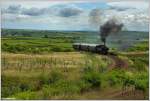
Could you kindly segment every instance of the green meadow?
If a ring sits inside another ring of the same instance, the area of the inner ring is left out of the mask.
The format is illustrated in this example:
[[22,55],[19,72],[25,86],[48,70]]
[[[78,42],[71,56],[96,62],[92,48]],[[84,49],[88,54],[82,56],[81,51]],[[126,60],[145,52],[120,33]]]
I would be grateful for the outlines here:
[[[148,51],[149,47],[148,34],[147,32],[123,32],[123,36],[117,36],[117,41],[113,38],[109,37],[108,44],[110,51],[118,55],[115,56],[105,55],[99,55],[94,53],[79,51],[75,51],[71,45],[76,42],[91,43],[100,43],[97,32],[83,31],[85,32],[80,31],[76,32],[72,31],[45,31],[23,30],[18,30],[2,29],[1,48],[2,52],[1,59],[1,77],[2,82],[1,86],[2,94],[1,93],[2,99],[27,99],[25,100],[33,99],[37,100],[42,99],[93,99],[120,99],[133,99],[137,100],[142,99],[148,99],[149,81],[149,77],[148,73],[149,69],[149,55]],[[129,46],[124,45],[125,42],[128,42]]]

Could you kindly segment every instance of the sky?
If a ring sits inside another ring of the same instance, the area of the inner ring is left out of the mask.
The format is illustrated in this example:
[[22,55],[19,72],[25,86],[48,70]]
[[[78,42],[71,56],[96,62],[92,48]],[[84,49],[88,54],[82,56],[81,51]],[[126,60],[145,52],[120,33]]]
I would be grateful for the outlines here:
[[88,0],[86,1],[81,0],[83,1],[77,0],[79,1],[67,0],[68,1],[58,0],[55,1],[51,0],[40,0],[25,0],[27,1],[21,0],[2,0],[0,5],[1,9],[1,18],[2,28],[19,29],[27,29],[48,30],[92,30],[96,31],[99,30],[100,26],[110,19],[116,19],[119,23],[123,23],[124,25],[123,30],[138,31],[148,31],[149,29],[149,4],[148,0],[120,0],[122,1],[116,0],[104,0],[92,1]]

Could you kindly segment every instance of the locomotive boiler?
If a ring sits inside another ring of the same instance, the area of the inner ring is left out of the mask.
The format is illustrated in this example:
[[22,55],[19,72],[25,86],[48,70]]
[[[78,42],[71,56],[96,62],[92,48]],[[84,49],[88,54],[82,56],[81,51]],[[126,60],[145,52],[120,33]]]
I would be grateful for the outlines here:
[[103,54],[105,55],[109,53],[108,52],[109,48],[104,45],[95,44],[91,44],[79,43],[74,43],[73,46],[74,49],[77,50],[82,51],[86,51],[94,53]]

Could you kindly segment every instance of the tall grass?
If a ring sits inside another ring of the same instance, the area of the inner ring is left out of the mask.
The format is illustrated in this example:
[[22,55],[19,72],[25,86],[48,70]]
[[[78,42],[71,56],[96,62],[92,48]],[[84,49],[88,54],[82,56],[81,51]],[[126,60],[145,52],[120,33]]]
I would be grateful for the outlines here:
[[[30,71],[39,70],[37,69],[42,70],[52,68],[80,68],[84,67],[93,66],[98,68],[99,67],[107,67],[107,65],[111,63],[111,60],[109,58],[97,56],[92,55],[92,56],[89,55],[79,54],[75,52],[73,52],[73,53],[65,55],[65,53],[60,53],[56,54],[54,53],[47,55],[34,55],[17,54],[13,54],[7,53],[2,54],[2,69],[5,70],[9,69],[10,70],[16,70],[20,71],[25,70]],[[108,63],[107,61],[108,59]]]
[[[2,98],[6,98],[8,97],[18,99],[80,99],[82,95],[83,95],[87,92],[95,91],[104,92],[105,88],[109,88],[109,87],[118,89],[125,85],[126,89],[131,84],[132,78],[130,78],[130,73],[134,79],[133,80],[133,85],[137,91],[138,90],[143,91],[144,97],[147,98],[147,93],[148,85],[148,81],[147,71],[143,70],[137,70],[132,71],[128,70],[121,70],[115,69],[110,71],[108,68],[112,62],[112,60],[105,56],[98,55],[89,53],[82,53],[72,52],[67,54],[65,53],[53,53],[45,55],[35,55],[17,54],[3,53],[2,56]],[[139,71],[142,73],[139,75]],[[147,63],[143,61],[143,63]],[[95,95],[90,95],[93,96]]]

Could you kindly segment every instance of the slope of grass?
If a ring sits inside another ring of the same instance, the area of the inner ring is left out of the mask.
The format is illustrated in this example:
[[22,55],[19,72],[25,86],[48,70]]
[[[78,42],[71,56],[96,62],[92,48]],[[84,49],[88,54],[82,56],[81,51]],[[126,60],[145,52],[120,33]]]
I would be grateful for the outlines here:
[[72,44],[73,42],[71,38],[60,37],[56,38],[55,37],[53,38],[40,38],[24,37],[9,37],[5,38],[2,38],[2,51],[14,53],[30,53],[39,54],[43,53],[58,52],[69,52],[75,50],[72,48]]
[[136,52],[143,51],[148,51],[149,49],[149,40],[145,40],[141,42],[137,44],[136,44],[132,47],[127,50],[128,52],[132,51]]
[[[58,53],[54,53],[43,55],[33,55],[5,53],[2,54],[2,98],[6,98],[25,99],[105,99],[109,98],[114,99],[118,99],[114,96],[109,95],[110,89],[114,89],[118,90],[118,93],[124,91],[121,87],[127,86],[127,88],[133,85],[138,90],[143,91],[145,95],[144,95],[143,99],[147,99],[147,95],[148,83],[148,71],[137,70],[134,66],[135,71],[115,69],[110,71],[109,72],[108,67],[113,61],[107,57],[89,53],[68,52],[67,54],[62,52]],[[134,84],[129,82],[126,86],[126,81],[130,81],[134,80]],[[102,92],[107,89],[109,90],[103,94]],[[88,97],[87,94],[91,94],[91,97]],[[99,92],[100,96],[97,95]]]
[[[114,60],[111,59],[107,56],[99,55],[91,53],[83,52],[74,52],[72,45],[73,42],[76,42],[76,37],[79,41],[77,42],[97,42],[92,40],[99,40],[96,34],[91,34],[91,32],[59,32],[39,31],[9,30],[5,30],[2,40],[2,56],[1,60],[2,78],[2,98],[25,99],[89,99],[148,99],[148,70],[149,60],[147,50],[148,52],[148,41],[144,41],[141,43],[137,44],[133,47],[129,48],[127,52],[123,54],[118,54],[119,52],[115,50],[119,57],[126,59],[129,63],[126,69],[119,67],[112,70],[109,69]],[[147,33],[138,32],[140,33],[135,32],[131,35],[131,33],[127,32],[123,32],[126,39],[130,38],[129,42],[133,38],[137,39],[140,35],[143,38],[147,37]],[[135,33],[139,34],[135,38]],[[118,39],[121,40],[119,36]],[[137,52],[141,52],[140,54]]]

